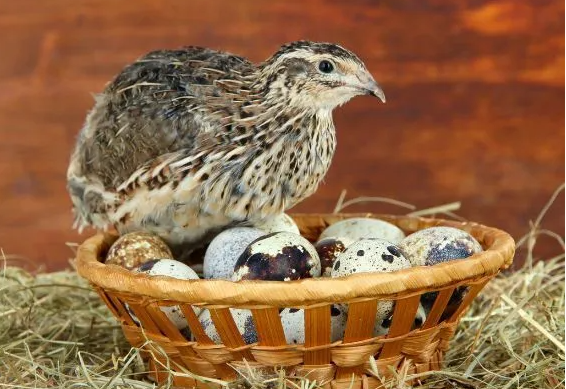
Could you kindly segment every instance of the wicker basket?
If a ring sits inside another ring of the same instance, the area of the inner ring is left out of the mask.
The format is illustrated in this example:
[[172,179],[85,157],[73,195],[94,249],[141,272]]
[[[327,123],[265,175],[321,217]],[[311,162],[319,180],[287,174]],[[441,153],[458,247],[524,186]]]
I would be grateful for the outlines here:
[[[137,274],[116,266],[101,263],[108,249],[117,237],[110,234],[93,236],[80,246],[76,263],[79,274],[90,282],[120,322],[127,340],[135,347],[141,347],[156,380],[161,381],[171,376],[163,368],[167,363],[171,370],[186,374],[173,375],[175,385],[189,387],[208,387],[216,385],[189,378],[187,371],[200,376],[230,381],[237,377],[234,366],[248,365],[268,368],[285,366],[288,374],[305,375],[328,388],[378,388],[381,381],[368,373],[372,356],[382,378],[391,375],[393,368],[417,372],[439,369],[451,338],[464,311],[488,281],[512,263],[515,248],[513,239],[505,232],[478,224],[410,217],[360,214],[318,215],[292,215],[304,236],[313,242],[327,226],[344,218],[364,216],[375,217],[394,223],[408,233],[428,227],[440,225],[452,226],[469,232],[481,243],[486,251],[463,260],[449,262],[429,267],[416,267],[392,273],[368,273],[333,279],[329,278],[311,279],[288,282],[256,281],[233,282],[222,280],[183,280]],[[305,308],[305,345],[287,345],[279,315],[279,307]],[[243,340],[229,311],[231,307],[251,310],[259,339],[258,343],[247,345]],[[372,337],[378,300],[396,300],[393,318],[388,336]],[[345,334],[341,341],[331,343],[330,307],[332,303],[348,303],[349,311]],[[196,341],[188,341],[158,308],[164,305],[180,305]],[[432,291],[440,291],[425,322],[420,329],[411,330],[421,294]],[[210,310],[212,320],[222,340],[222,345],[215,344],[207,337],[200,324],[192,306],[204,307]],[[444,320],[440,321],[454,290],[460,286],[469,286],[468,292],[460,305]],[[144,328],[137,327],[125,308],[127,302]]]

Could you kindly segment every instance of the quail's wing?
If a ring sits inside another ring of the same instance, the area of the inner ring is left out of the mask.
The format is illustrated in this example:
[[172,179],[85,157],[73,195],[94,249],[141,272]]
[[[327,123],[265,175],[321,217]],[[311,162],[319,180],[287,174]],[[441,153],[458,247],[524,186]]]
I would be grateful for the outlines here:
[[233,92],[235,85],[242,85],[244,78],[254,71],[253,64],[241,57],[204,48],[188,47],[179,50],[159,51],[150,53],[123,69],[97,98],[96,105],[89,115],[79,138],[78,149],[83,151],[76,154],[78,169],[83,174],[93,173],[105,188],[115,188],[128,179],[134,172],[162,155],[185,149],[186,154],[199,147],[197,141],[206,142],[207,137],[223,131],[227,121],[223,120],[238,111],[234,106],[236,98]]

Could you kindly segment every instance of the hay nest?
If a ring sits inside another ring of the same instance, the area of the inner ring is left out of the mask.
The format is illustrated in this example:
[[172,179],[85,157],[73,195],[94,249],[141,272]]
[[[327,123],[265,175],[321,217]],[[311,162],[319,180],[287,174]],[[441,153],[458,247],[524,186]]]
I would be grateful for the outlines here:
[[[13,265],[10,258],[0,258],[0,388],[91,388],[104,389],[153,388],[158,386],[145,378],[145,366],[138,352],[127,343],[118,324],[99,298],[75,272],[33,273]],[[542,234],[553,236],[564,250],[563,236],[541,229],[541,220],[558,193],[561,187],[531,226],[530,232],[518,241],[518,245],[524,247],[525,266],[514,272],[502,274],[488,284],[463,319],[446,358],[445,370],[412,376],[401,373],[384,385],[391,388],[406,388],[405,379],[419,378],[424,388],[563,388],[565,362],[564,331],[565,292],[564,285],[564,255],[537,262],[533,260],[533,250],[538,236]],[[247,369],[239,369],[241,379],[234,383],[215,382],[225,386],[248,388],[317,388],[318,383],[285,375],[283,370],[270,375]],[[447,213],[446,209],[435,207],[434,212]],[[164,384],[163,388],[173,388],[172,384]]]

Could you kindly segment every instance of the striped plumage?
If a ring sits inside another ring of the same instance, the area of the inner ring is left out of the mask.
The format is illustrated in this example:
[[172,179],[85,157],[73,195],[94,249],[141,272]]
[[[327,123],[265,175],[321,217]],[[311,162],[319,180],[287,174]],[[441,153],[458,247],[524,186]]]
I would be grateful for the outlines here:
[[372,94],[384,100],[383,94],[358,56],[335,44],[301,41],[286,45],[265,62],[255,65],[243,58],[227,53],[196,47],[150,53],[125,68],[99,95],[80,133],[68,170],[68,188],[73,202],[76,227],[92,226],[102,229],[112,226],[123,232],[139,229],[155,231],[175,247],[200,241],[209,234],[231,225],[253,223],[285,211],[313,193],[328,170],[336,145],[332,110],[359,94]]

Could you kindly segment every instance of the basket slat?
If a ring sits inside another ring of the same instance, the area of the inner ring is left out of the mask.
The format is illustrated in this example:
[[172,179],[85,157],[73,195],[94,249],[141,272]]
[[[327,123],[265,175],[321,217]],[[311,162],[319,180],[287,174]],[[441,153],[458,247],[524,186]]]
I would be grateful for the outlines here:
[[456,288],[446,288],[448,289],[441,290],[436,298],[431,310],[427,316],[426,320],[422,328],[427,329],[434,327],[438,322],[446,307],[453,293]]
[[253,361],[254,359],[250,351],[246,349],[246,345],[235,323],[229,308],[218,308],[216,309],[210,309],[210,315],[216,329],[223,343],[229,348],[237,351],[232,351],[232,353],[237,360],[245,359]]
[[196,314],[192,307],[188,304],[180,304],[179,306],[184,315],[186,319],[192,334],[200,344],[207,345],[213,345],[214,343],[206,334],[200,323]]
[[470,305],[473,300],[477,295],[484,287],[491,278],[491,277],[482,280],[473,285],[468,292],[464,298],[462,302],[458,308],[447,321],[453,323],[457,321],[461,315]]
[[344,336],[343,343],[353,343],[374,337],[373,334],[378,301],[376,300],[372,300],[349,304],[348,311],[348,317]]
[[257,332],[260,338],[260,345],[265,346],[282,346],[286,345],[286,341],[278,310],[277,308],[265,308],[261,309],[253,309],[252,313]]
[[[309,348],[329,345],[331,341],[331,316],[330,305],[320,307],[305,309],[305,348]],[[307,365],[327,365],[330,361],[330,351],[328,347],[315,350],[307,350],[305,353],[304,363]]]
[[[387,338],[392,338],[399,337],[408,333],[413,325],[420,301],[420,297],[419,295],[397,300],[395,305],[391,327],[387,336]],[[398,340],[385,344],[382,349],[379,358],[388,358],[397,356],[401,351],[403,340]]]
[[128,325],[135,326],[135,323],[130,315],[125,308],[124,304],[119,300],[116,296],[109,293],[108,295],[107,293],[107,298],[114,308],[116,310],[119,312],[119,316],[118,316],[121,320],[122,322]]
[[[348,317],[343,340],[343,344],[354,343],[372,338],[373,334],[378,302],[377,300],[369,300],[371,301],[366,301],[349,304],[348,311]],[[357,364],[359,366],[351,367],[339,367],[336,374],[338,378],[349,377],[353,375],[358,375],[363,374],[363,367],[361,367]],[[352,349],[352,353],[358,352],[358,350]],[[359,350],[362,354],[365,350]],[[374,354],[372,353],[366,355],[369,356]]]
[[128,305],[131,310],[135,314],[137,318],[141,323],[142,327],[151,333],[157,334],[161,334],[161,331],[159,327],[155,322],[153,317],[149,314],[145,308],[146,302],[145,301],[141,302],[129,302]]

